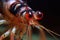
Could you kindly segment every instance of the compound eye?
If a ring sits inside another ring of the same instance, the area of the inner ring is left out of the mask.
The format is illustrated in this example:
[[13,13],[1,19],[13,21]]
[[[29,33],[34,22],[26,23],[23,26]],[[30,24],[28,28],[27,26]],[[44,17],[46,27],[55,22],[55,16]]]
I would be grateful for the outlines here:
[[29,18],[32,18],[33,15],[30,11],[29,14]]
[[27,12],[26,15],[26,19],[28,20],[32,19],[33,15],[31,12]]
[[43,13],[39,11],[36,11],[35,16],[36,14],[37,20],[41,20],[43,17]]

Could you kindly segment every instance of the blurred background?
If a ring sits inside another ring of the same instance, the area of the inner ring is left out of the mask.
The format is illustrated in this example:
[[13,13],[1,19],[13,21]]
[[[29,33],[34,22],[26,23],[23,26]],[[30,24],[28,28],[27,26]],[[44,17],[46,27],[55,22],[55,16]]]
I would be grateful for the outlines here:
[[[60,34],[60,4],[59,0],[23,0],[26,1],[29,6],[35,11],[39,10],[39,11],[43,12],[44,16],[42,20],[40,21],[39,22],[47,28],[55,32]],[[1,0],[0,1],[0,13],[2,13],[2,4]],[[36,32],[36,34],[38,29],[34,28],[33,30],[35,30],[32,32]],[[49,39],[52,40],[54,39]],[[0,27],[0,29],[1,29],[1,28]],[[59,39],[60,39],[60,38],[59,37]]]

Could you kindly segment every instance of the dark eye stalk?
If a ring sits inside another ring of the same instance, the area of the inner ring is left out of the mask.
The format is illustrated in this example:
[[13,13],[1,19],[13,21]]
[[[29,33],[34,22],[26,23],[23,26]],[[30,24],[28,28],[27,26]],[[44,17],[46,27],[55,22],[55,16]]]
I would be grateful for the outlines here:
[[36,11],[35,16],[36,21],[37,20],[41,20],[43,17],[43,13],[39,11]]

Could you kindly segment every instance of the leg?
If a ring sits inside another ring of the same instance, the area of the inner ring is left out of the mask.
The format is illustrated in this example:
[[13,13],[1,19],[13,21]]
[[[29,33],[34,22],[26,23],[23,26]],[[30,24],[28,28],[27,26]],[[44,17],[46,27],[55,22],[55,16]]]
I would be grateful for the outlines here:
[[26,32],[27,26],[29,25],[22,23],[21,26],[22,28],[20,30],[20,38],[22,39],[24,35]]
[[26,27],[24,25],[24,27],[20,32],[20,38],[21,40],[26,32]]
[[46,40],[46,36],[43,29],[41,28],[40,28],[41,40]]
[[32,40],[32,32],[30,24],[27,29],[27,38],[25,39],[29,40]]
[[2,40],[7,37],[10,33],[11,30],[10,29],[0,37],[0,40]]
[[38,26],[34,26],[39,29],[41,35],[39,36],[41,36],[41,40],[46,40],[46,36],[43,29]]
[[14,27],[11,32],[10,35],[10,40],[14,40],[14,39],[16,28]]
[[0,20],[0,25],[5,24],[8,22],[5,20]]

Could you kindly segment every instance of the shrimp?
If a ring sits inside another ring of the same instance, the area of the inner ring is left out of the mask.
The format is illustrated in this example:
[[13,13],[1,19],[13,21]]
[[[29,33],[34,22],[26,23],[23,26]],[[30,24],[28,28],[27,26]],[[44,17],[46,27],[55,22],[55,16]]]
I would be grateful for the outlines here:
[[[36,12],[29,7],[24,1],[20,0],[5,0],[3,3],[3,11],[4,9],[2,16],[3,14],[4,20],[5,21],[2,21],[0,20],[1,21],[0,24],[3,24],[7,22],[8,24],[9,22],[8,26],[9,24],[10,29],[0,36],[0,40],[2,40],[8,36],[10,35],[10,40],[22,40],[24,34],[25,34],[26,32],[27,36],[26,40],[32,40],[32,31],[31,27],[36,27],[38,30],[39,28],[39,31],[41,35],[41,39],[38,40],[47,40],[46,37],[44,30],[46,30],[49,34],[55,38],[55,40],[59,40],[52,34],[58,35],[56,36],[60,36],[60,35],[44,27],[43,25],[39,24],[38,20],[41,20],[43,17],[43,13],[39,11],[36,11]],[[31,26],[31,25],[32,25],[33,26]]]

